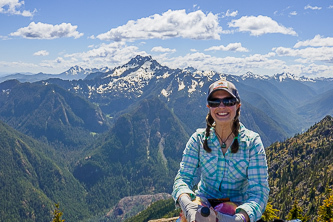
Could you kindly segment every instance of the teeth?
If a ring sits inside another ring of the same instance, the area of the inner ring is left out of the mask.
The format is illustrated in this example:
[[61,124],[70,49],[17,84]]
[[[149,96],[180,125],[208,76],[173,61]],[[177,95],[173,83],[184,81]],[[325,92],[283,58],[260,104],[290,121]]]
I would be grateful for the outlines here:
[[227,113],[218,113],[218,115],[227,115]]

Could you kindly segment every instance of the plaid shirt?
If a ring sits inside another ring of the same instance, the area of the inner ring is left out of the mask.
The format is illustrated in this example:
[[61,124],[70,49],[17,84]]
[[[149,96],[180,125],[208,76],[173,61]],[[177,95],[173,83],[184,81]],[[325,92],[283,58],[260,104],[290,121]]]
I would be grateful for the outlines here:
[[[183,153],[183,157],[180,164],[180,168],[175,178],[172,196],[176,201],[181,193],[189,193],[193,200],[196,195],[201,195],[207,198],[230,198],[231,201],[240,204],[236,210],[237,213],[242,209],[247,212],[251,222],[259,220],[264,212],[268,199],[269,194],[268,177],[266,155],[260,136],[256,133],[247,129],[241,123],[240,132],[238,137],[239,145],[239,149],[237,153],[231,153],[230,148],[223,155],[219,141],[215,133],[215,129],[211,127],[210,135],[208,139],[208,146],[212,149],[211,153],[207,153],[203,148],[203,143],[205,136],[205,129],[198,129],[190,138]],[[192,190],[195,185],[198,185],[195,194]]]

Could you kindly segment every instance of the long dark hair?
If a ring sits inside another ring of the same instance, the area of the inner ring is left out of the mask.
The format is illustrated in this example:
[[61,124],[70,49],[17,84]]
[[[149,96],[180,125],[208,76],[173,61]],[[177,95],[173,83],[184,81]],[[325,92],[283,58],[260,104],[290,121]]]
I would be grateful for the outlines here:
[[[237,153],[239,146],[238,138],[240,126],[239,116],[240,114],[240,108],[238,108],[236,112],[236,115],[233,122],[232,127],[232,131],[235,136],[234,140],[231,147],[231,152],[233,153]],[[206,119],[207,127],[206,125],[205,137],[203,145],[204,150],[208,152],[209,153],[211,152],[211,148],[209,148],[208,144],[208,140],[210,133],[210,129],[213,125],[214,124],[214,120],[210,112],[207,113]]]

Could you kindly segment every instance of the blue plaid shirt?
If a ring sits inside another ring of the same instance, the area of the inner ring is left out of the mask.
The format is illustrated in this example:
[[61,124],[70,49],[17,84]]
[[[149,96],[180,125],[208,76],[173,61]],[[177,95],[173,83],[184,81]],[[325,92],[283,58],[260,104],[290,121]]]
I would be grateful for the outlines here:
[[[240,204],[236,210],[237,213],[242,209],[247,212],[251,222],[259,220],[264,212],[268,200],[269,192],[268,177],[266,155],[260,136],[256,133],[247,129],[241,123],[240,132],[238,137],[239,145],[239,149],[237,153],[231,153],[230,147],[224,155],[214,129],[211,127],[210,136],[208,139],[208,146],[212,149],[211,153],[207,153],[203,148],[203,143],[205,135],[205,129],[198,129],[190,138],[183,153],[183,157],[180,164],[180,168],[175,178],[172,196],[176,201],[181,193],[189,193],[193,200],[196,195],[201,195],[207,198],[228,198],[232,201]],[[198,185],[195,194],[192,190],[195,185]]]

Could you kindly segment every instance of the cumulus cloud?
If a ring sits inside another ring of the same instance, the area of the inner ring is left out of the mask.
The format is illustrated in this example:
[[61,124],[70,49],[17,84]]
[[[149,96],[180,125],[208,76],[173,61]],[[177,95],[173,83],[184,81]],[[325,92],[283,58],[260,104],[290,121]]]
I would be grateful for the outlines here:
[[36,22],[31,22],[27,27],[21,28],[17,30],[17,31],[10,34],[12,36],[20,36],[24,38],[31,39],[52,39],[66,37],[74,37],[75,39],[80,38],[84,34],[77,31],[76,32],[77,26],[74,26],[69,23],[62,23],[58,25],[54,25],[42,23],[41,22],[35,23]]
[[125,60],[126,62],[137,55],[149,55],[145,52],[141,51],[140,52],[137,46],[129,46],[125,44],[127,43],[121,42],[115,42],[108,44],[102,44],[92,49],[85,52],[69,54],[64,55],[65,59],[77,60],[76,64],[77,64],[83,67],[103,67],[107,66],[110,67],[114,66],[123,65]]
[[243,74],[250,70],[262,69],[271,70],[276,73],[276,70],[281,70],[281,67],[285,66],[285,62],[281,60],[274,59],[275,53],[269,53],[265,55],[257,54],[251,55],[247,57],[238,58],[236,57],[217,57],[209,55],[202,53],[197,52],[193,53],[190,53],[184,56],[175,57],[171,59],[163,61],[163,65],[166,65],[173,68],[178,68],[193,67],[199,70],[211,70],[216,71],[222,73],[226,73],[230,74],[239,75]]
[[298,62],[307,63],[319,61],[322,62],[333,63],[333,47],[320,47],[318,48],[310,47],[302,49],[296,49],[281,47],[280,47],[272,49],[276,52],[277,55],[281,56],[285,56],[296,57]]
[[19,8],[24,5],[24,1],[14,0],[0,0],[0,13],[7,14],[16,15],[20,15],[26,17],[32,17],[37,10],[35,9],[32,11],[25,10],[21,11],[20,12]]
[[256,17],[254,16],[244,16],[237,20],[233,20],[228,24],[230,28],[231,27],[238,28],[238,31],[243,32],[250,32],[250,35],[257,36],[270,33],[279,33],[288,35],[292,35],[296,36],[298,34],[291,28],[287,28],[282,25],[279,24],[275,21],[269,17],[260,15]]
[[315,10],[321,10],[322,8],[323,7],[314,6],[310,6],[309,4],[303,8],[306,10],[308,9]]
[[297,48],[311,46],[316,47],[333,46],[333,38],[331,37],[323,38],[319,35],[316,35],[313,39],[309,40],[301,41],[297,42],[294,46],[294,48]]
[[176,52],[176,49],[164,48],[160,46],[155,46],[157,47],[154,47],[150,50],[153,52],[158,52],[167,53],[171,53]]
[[230,17],[234,17],[238,15],[238,11],[237,10],[232,12],[231,13],[228,9],[225,16]]
[[32,55],[37,56],[45,56],[49,55],[49,52],[45,50],[41,50],[36,52]]
[[200,10],[193,12],[187,14],[185,10],[169,10],[161,15],[157,14],[148,17],[139,19],[135,21],[131,20],[126,23],[125,25],[114,28],[107,32],[99,35],[96,37],[102,40],[125,41],[131,41],[139,39],[155,39],[153,38],[161,39],[174,38],[179,37],[193,39],[220,39],[219,35],[223,29],[219,25],[218,20],[218,16],[211,13],[205,14]]
[[231,43],[226,46],[221,45],[219,46],[213,46],[207,49],[204,50],[206,51],[229,51],[242,52],[246,52],[250,51],[246,48],[242,47],[241,43]]

